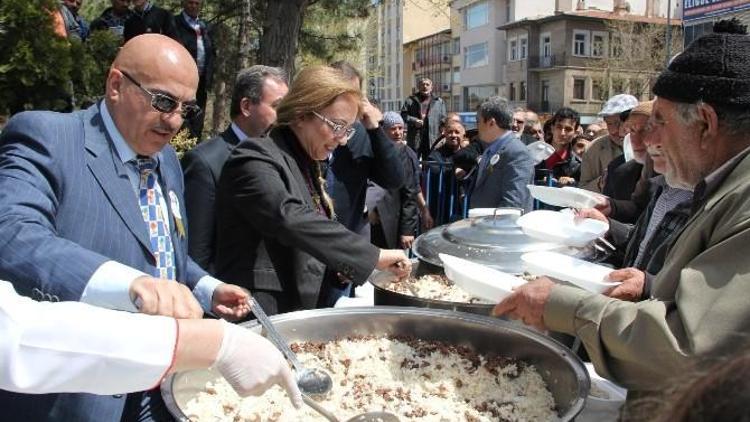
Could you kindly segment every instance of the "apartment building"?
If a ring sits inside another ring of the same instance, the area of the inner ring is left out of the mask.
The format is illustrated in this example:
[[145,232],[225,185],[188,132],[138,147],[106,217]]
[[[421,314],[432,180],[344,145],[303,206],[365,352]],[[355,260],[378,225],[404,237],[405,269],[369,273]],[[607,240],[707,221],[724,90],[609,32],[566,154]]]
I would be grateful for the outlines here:
[[685,38],[684,39],[685,45],[689,44],[695,39],[705,34],[712,32],[714,22],[718,20],[736,18],[740,20],[746,25],[750,26],[750,0],[715,0],[710,2],[693,0],[682,0],[681,18],[684,23]]
[[[644,69],[622,69],[602,66],[598,61],[604,61],[613,54],[619,54],[615,50],[615,39],[621,34],[613,34],[611,21],[631,22],[636,25],[643,24],[667,25],[664,17],[634,15],[628,12],[626,3],[615,1],[615,10],[583,9],[583,2],[578,2],[577,10],[565,11],[558,10],[552,15],[523,19],[502,25],[498,29],[506,33],[508,47],[504,89],[501,93],[517,106],[527,107],[541,113],[551,113],[563,106],[571,107],[581,113],[583,124],[593,121],[607,98],[618,93],[628,92],[646,101],[650,94],[648,79],[655,74]],[[679,19],[670,21],[677,29],[680,25]]]
[[405,59],[403,45],[439,32],[449,29],[449,15],[447,7],[441,7],[433,1],[427,0],[374,0],[366,33],[365,48],[367,57],[366,64],[366,89],[369,97],[378,101],[383,111],[399,110],[406,96],[412,92],[412,78],[406,79],[404,75],[404,67],[412,67],[412,62]]
[[454,60],[454,77],[453,95],[462,111],[474,110],[478,104],[490,96],[500,93],[504,84],[507,49],[506,35],[504,31],[498,31],[497,27],[516,20],[538,15],[551,14],[554,10],[555,0],[540,0],[536,1],[520,0],[455,0],[450,3],[454,43],[454,52],[457,57]]

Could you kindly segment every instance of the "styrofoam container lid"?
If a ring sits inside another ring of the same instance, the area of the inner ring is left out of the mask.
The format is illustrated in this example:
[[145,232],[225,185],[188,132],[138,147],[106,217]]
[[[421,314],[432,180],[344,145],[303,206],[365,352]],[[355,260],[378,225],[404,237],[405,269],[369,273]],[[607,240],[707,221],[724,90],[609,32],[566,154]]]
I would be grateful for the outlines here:
[[609,223],[589,218],[580,218],[569,212],[564,212],[544,210],[530,212],[520,217],[517,222],[525,234],[541,240],[561,243],[576,247],[584,247],[592,241],[605,234],[609,229]]
[[469,218],[475,217],[505,215],[516,215],[520,216],[523,211],[522,209],[510,208],[502,208],[473,208],[469,209],[468,214]]
[[555,151],[553,146],[543,141],[536,141],[527,145],[527,148],[536,165],[543,161],[550,157]]
[[606,200],[606,196],[587,191],[582,189],[571,187],[565,187],[561,188],[555,187],[536,185],[526,185],[530,192],[531,196],[540,201],[553,206],[575,208],[592,208]]
[[554,278],[572,283],[581,288],[596,293],[602,293],[610,288],[619,284],[619,282],[608,281],[608,276],[614,269],[558,253],[542,251],[526,253],[521,256],[525,270],[532,274],[541,276],[544,275]]
[[450,255],[441,253],[439,257],[442,261],[446,276],[459,287],[475,297],[497,303],[512,293],[513,288],[520,286],[527,282],[523,279],[512,275],[483,265]]

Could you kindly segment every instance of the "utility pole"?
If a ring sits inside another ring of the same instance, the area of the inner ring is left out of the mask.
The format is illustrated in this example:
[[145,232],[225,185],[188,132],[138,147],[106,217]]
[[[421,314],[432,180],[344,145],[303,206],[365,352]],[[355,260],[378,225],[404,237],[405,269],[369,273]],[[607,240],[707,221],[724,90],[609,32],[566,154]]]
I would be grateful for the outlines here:
[[668,0],[667,17],[666,43],[666,49],[665,68],[668,67],[671,55],[671,29],[672,31],[671,24],[671,0]]

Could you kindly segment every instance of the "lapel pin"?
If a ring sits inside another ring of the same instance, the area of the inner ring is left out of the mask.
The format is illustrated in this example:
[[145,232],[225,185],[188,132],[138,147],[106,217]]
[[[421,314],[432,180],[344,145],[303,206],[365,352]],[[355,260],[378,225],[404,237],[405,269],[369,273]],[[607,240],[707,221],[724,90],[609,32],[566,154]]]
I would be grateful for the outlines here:
[[185,229],[183,221],[181,214],[180,206],[178,198],[174,191],[170,191],[169,194],[171,205],[171,209],[174,219],[176,230],[180,238],[185,238]]

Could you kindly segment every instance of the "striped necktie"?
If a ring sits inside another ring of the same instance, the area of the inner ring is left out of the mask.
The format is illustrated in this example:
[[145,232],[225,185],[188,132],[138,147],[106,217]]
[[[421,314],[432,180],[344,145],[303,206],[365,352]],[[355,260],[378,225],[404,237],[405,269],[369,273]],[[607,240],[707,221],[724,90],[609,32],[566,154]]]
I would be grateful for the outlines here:
[[144,221],[147,225],[151,247],[156,263],[156,267],[153,275],[158,278],[175,280],[174,252],[172,242],[167,224],[166,209],[162,206],[164,202],[161,193],[156,184],[156,161],[148,157],[139,157],[136,161],[140,176],[139,183],[139,203]]

